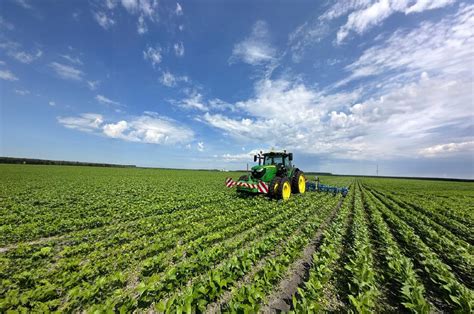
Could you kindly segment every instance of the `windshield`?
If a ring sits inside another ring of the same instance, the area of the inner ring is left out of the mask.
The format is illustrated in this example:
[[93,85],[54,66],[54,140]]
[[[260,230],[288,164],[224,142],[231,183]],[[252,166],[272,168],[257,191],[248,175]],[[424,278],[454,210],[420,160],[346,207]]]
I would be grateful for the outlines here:
[[282,156],[265,156],[264,163],[262,164],[266,165],[270,165],[283,164],[284,162],[284,160]]

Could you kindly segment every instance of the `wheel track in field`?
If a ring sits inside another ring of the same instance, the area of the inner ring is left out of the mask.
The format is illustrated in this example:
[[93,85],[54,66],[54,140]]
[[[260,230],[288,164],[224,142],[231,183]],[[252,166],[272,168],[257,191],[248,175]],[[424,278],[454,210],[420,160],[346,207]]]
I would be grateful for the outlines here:
[[[302,282],[309,269],[313,254],[319,244],[322,237],[322,234],[329,222],[334,218],[342,203],[343,199],[341,199],[325,219],[319,226],[314,237],[313,238],[303,251],[303,257],[299,259],[290,266],[287,272],[291,274],[290,276],[280,282],[279,287],[277,290],[279,292],[275,299],[286,304],[285,299],[290,290],[295,292],[298,287]],[[234,285],[232,289],[225,292],[216,302],[209,304],[206,310],[206,313],[219,313],[220,309],[231,300],[235,291],[237,291],[245,285],[249,283],[254,276],[262,269],[268,260],[280,254],[282,250],[283,246],[279,246],[280,249],[274,251],[261,260],[252,268],[251,272],[247,273],[241,280]],[[298,233],[302,227],[300,227],[294,234]],[[293,294],[290,294],[289,297],[290,299]]]

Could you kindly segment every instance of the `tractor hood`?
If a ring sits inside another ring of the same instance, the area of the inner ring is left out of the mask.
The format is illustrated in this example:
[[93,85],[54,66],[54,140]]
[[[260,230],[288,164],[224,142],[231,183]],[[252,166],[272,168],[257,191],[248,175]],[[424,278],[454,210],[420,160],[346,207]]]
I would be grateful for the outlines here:
[[276,173],[276,166],[274,165],[257,165],[251,168],[251,177],[255,180],[261,180],[265,182],[269,182],[275,177]]

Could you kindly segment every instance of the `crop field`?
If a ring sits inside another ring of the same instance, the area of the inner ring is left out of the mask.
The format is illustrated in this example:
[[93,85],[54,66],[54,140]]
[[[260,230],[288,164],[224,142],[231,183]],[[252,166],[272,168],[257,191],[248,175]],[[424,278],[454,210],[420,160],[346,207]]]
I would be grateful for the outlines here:
[[301,313],[326,311],[341,312],[472,312],[474,307],[474,183],[438,181],[371,178],[321,177],[323,183],[351,187],[346,198],[316,192],[293,196],[286,202],[271,200],[263,196],[243,197],[223,185],[227,175],[238,179],[239,173],[200,171],[56,166],[0,165],[0,311],[39,312],[102,312],[106,311],[137,312],[273,312],[277,310]]

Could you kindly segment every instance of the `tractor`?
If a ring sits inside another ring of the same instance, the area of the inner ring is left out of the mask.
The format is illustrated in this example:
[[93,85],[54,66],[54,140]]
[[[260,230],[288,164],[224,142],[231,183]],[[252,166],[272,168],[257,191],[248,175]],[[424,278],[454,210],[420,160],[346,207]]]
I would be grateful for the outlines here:
[[238,181],[234,181],[230,178],[226,178],[226,187],[237,187],[237,191],[241,193],[262,194],[267,194],[270,198],[286,200],[289,199],[292,193],[304,194],[306,190],[306,180],[303,172],[292,164],[293,158],[293,153],[287,153],[285,149],[283,152],[269,152],[265,153],[261,152],[254,156],[254,162],[258,162],[258,165],[253,166],[249,174],[241,176]]

